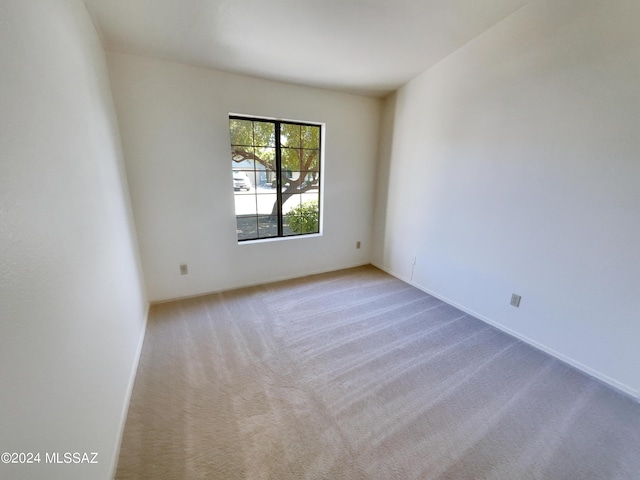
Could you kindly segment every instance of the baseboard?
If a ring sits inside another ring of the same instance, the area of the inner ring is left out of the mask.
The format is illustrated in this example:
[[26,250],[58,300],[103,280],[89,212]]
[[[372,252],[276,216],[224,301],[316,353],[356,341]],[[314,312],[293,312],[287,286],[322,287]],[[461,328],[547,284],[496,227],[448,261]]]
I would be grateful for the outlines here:
[[112,473],[111,478],[115,478],[123,436],[134,385],[143,347],[148,321],[151,303],[147,302],[146,309],[144,316],[144,323],[137,346],[132,369],[130,373],[129,380],[125,397],[125,402],[121,414],[119,429],[116,446],[111,469]]
[[267,282],[261,281],[226,287],[220,289],[182,296],[158,300],[154,300],[150,302],[153,305],[166,303],[193,298],[234,290],[253,287],[283,281],[306,277],[312,275],[316,275],[333,272],[341,270],[360,267],[372,264],[368,261],[365,262],[334,267],[326,269],[311,271],[302,275],[296,275],[298,274],[273,277]]
[[448,298],[421,285],[404,276],[399,274],[388,268],[372,261],[372,265],[402,281],[413,286],[426,293],[502,331],[555,358],[604,384],[625,396],[630,398],[640,404],[640,392],[576,360],[513,330]]

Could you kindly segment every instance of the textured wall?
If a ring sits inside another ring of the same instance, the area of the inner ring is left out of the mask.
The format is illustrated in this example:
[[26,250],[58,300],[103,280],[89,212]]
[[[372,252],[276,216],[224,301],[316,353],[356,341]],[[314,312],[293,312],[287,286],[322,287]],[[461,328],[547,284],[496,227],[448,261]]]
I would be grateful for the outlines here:
[[[256,79],[130,55],[112,53],[107,56],[120,126],[134,213],[139,236],[146,282],[151,300],[163,300],[363,264],[369,261],[370,242],[377,153],[380,100]],[[324,234],[320,237],[291,239],[241,245],[237,243],[230,155],[229,113],[233,113],[326,123],[326,148],[323,174],[324,202]],[[180,276],[179,267],[183,263],[189,264],[189,275]],[[356,250],[356,241],[362,241],[362,249]]]
[[[0,232],[0,452],[41,452],[40,464],[0,466],[0,478],[110,479],[119,440],[121,421],[144,327],[146,304],[116,124],[103,50],[84,6],[81,1],[4,0],[0,7]],[[46,465],[44,452],[98,452],[97,465]]]
[[[385,106],[385,122],[393,127],[383,144],[379,192],[388,192],[377,204],[375,263],[555,354],[630,393],[640,393],[640,327],[637,300],[640,284],[640,256],[637,244],[640,237],[640,137],[637,133],[637,120],[640,115],[640,32],[640,3],[626,0],[610,2],[533,2],[402,88]],[[523,295],[519,310],[508,305],[512,292]]]

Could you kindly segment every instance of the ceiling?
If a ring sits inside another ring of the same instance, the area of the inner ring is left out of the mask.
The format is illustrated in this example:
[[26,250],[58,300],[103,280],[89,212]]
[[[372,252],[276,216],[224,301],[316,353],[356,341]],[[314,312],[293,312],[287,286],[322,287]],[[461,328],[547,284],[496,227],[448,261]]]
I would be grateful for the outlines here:
[[527,4],[528,0],[188,0],[84,0],[108,50],[141,55],[264,78],[373,96],[381,96],[396,89]]

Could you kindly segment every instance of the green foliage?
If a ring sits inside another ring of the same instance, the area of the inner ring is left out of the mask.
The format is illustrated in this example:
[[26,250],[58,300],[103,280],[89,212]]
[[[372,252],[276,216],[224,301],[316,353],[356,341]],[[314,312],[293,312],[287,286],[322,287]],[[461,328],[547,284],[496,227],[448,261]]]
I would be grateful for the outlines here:
[[[230,119],[230,128],[232,151],[232,159],[236,162],[253,160],[261,164],[269,171],[275,171],[275,123],[268,121]],[[319,171],[320,127],[282,123],[280,133],[282,170],[291,172]]]
[[[280,204],[284,204],[292,195],[301,194],[310,190],[319,188],[321,127],[317,125],[303,125],[278,121],[236,118],[230,118],[231,159],[234,169],[245,171],[273,187],[281,186],[281,202],[274,201],[271,215],[276,215]],[[290,215],[292,230],[298,233],[318,232],[318,207],[316,203],[315,208],[298,208]]]
[[275,124],[271,122],[255,121],[248,120],[230,119],[231,144],[238,146],[248,146],[275,147]]
[[290,210],[286,215],[287,222],[290,228],[293,232],[302,234],[318,232],[319,209],[317,200],[311,200],[303,203]]

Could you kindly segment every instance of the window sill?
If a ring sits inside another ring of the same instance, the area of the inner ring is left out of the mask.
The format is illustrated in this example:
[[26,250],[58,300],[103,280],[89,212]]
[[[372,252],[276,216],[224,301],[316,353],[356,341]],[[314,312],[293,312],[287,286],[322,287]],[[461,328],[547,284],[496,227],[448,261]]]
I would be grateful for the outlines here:
[[324,233],[320,232],[322,233],[310,234],[294,235],[283,237],[274,237],[258,239],[249,240],[241,241],[237,241],[237,245],[251,245],[274,242],[285,241],[296,239],[300,239],[315,238],[322,237]]

